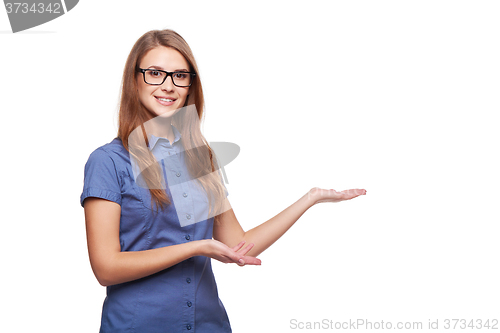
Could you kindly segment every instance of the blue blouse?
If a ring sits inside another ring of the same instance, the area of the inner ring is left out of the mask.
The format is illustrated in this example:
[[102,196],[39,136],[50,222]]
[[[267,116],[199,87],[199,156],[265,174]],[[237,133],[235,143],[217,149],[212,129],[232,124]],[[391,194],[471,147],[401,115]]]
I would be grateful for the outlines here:
[[[86,197],[96,197],[112,201],[121,205],[121,211],[119,237],[122,251],[139,251],[212,238],[214,217],[194,223],[192,218],[200,214],[197,210],[206,195],[200,192],[189,179],[189,174],[185,164],[181,136],[177,129],[172,126],[175,137],[172,146],[166,138],[151,137],[149,148],[162,164],[165,180],[176,179],[181,180],[174,191],[167,187],[167,193],[172,204],[157,213],[151,209],[151,197],[148,189],[138,186],[135,180],[128,152],[118,138],[92,152],[85,166],[84,187],[80,200],[83,207]],[[103,306],[100,332],[138,332],[142,333],[171,332],[195,332],[200,333],[231,332],[229,320],[224,307],[218,296],[218,292],[211,265],[211,259],[204,256],[195,256],[157,273],[140,279],[107,287],[107,291]],[[175,158],[162,159],[168,155]],[[187,219],[181,222],[179,217]]]

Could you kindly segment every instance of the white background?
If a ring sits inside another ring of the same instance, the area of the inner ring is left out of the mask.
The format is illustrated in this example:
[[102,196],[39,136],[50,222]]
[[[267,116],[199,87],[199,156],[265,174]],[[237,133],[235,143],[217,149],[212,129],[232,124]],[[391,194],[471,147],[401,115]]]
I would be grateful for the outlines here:
[[208,141],[230,141],[241,146],[240,155],[226,168],[230,201],[244,230],[270,219],[315,186],[334,189],[365,188],[368,195],[340,204],[321,204],[308,210],[286,235],[260,256],[262,267],[242,267],[213,263],[221,298],[227,310],[234,332],[295,332],[289,321],[344,321],[364,319],[374,322],[422,321],[426,329],[429,320],[462,319],[500,319],[499,221],[499,145],[500,5],[497,1],[249,1],[138,1],[134,2],[82,0],[74,9],[58,19],[22,33],[12,34],[6,13],[0,9],[0,109],[2,113],[2,243],[2,324],[11,332],[98,332],[104,290],[93,276],[87,256],[83,209],[78,202],[83,184],[83,167],[91,151],[116,137],[117,105],[123,65],[133,44],[146,30],[173,28],[188,41],[197,59],[206,97],[205,135]]

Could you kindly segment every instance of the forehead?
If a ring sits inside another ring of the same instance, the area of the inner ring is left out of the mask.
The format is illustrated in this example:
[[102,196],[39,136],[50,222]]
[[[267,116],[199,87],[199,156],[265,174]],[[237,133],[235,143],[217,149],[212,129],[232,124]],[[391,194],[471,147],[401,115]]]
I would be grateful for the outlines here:
[[161,46],[153,49],[147,52],[142,59],[139,64],[141,68],[147,68],[151,66],[161,67],[165,70],[170,71],[174,71],[180,69],[189,69],[189,64],[180,52],[172,48]]

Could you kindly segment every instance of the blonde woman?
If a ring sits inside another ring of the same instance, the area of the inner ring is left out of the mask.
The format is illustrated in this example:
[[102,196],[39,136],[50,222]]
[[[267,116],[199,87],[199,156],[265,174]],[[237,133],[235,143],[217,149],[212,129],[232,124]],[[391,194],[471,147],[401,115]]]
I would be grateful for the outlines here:
[[222,183],[216,158],[199,129],[204,107],[203,91],[196,62],[188,45],[180,35],[171,30],[155,30],[145,34],[135,43],[125,65],[120,105],[118,137],[94,151],[85,166],[84,186],[81,201],[85,215],[89,257],[93,271],[100,284],[107,287],[107,295],[103,306],[100,332],[231,332],[228,316],[218,296],[217,288],[211,266],[211,259],[239,265],[260,265],[260,260],[256,257],[283,235],[307,209],[319,202],[334,202],[351,199],[367,192],[359,189],[339,192],[314,188],[278,215],[246,232],[242,229],[227,199],[227,191]]

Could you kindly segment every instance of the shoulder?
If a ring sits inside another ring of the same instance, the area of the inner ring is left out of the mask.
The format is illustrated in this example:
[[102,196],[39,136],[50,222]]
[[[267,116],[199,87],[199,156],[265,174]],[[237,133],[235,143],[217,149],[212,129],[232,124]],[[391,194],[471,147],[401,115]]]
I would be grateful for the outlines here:
[[85,175],[105,172],[105,174],[115,174],[121,177],[121,175],[126,174],[131,164],[128,151],[124,147],[121,140],[115,137],[112,141],[97,148],[90,154],[85,165]]
[[82,206],[86,197],[96,197],[106,199],[121,204],[121,190],[123,186],[123,175],[126,171],[128,166],[128,153],[123,146],[120,139],[115,139],[109,143],[99,147],[91,153],[85,165],[84,172],[84,188],[80,199]]
[[129,155],[123,144],[120,138],[114,138],[112,141],[101,146],[94,150],[94,152],[104,152],[110,155],[115,154],[125,154]]
[[110,142],[99,147],[94,150],[90,155],[87,163],[92,162],[107,161],[111,160],[114,164],[130,163],[129,154],[123,145],[121,140],[119,138],[115,138]]

